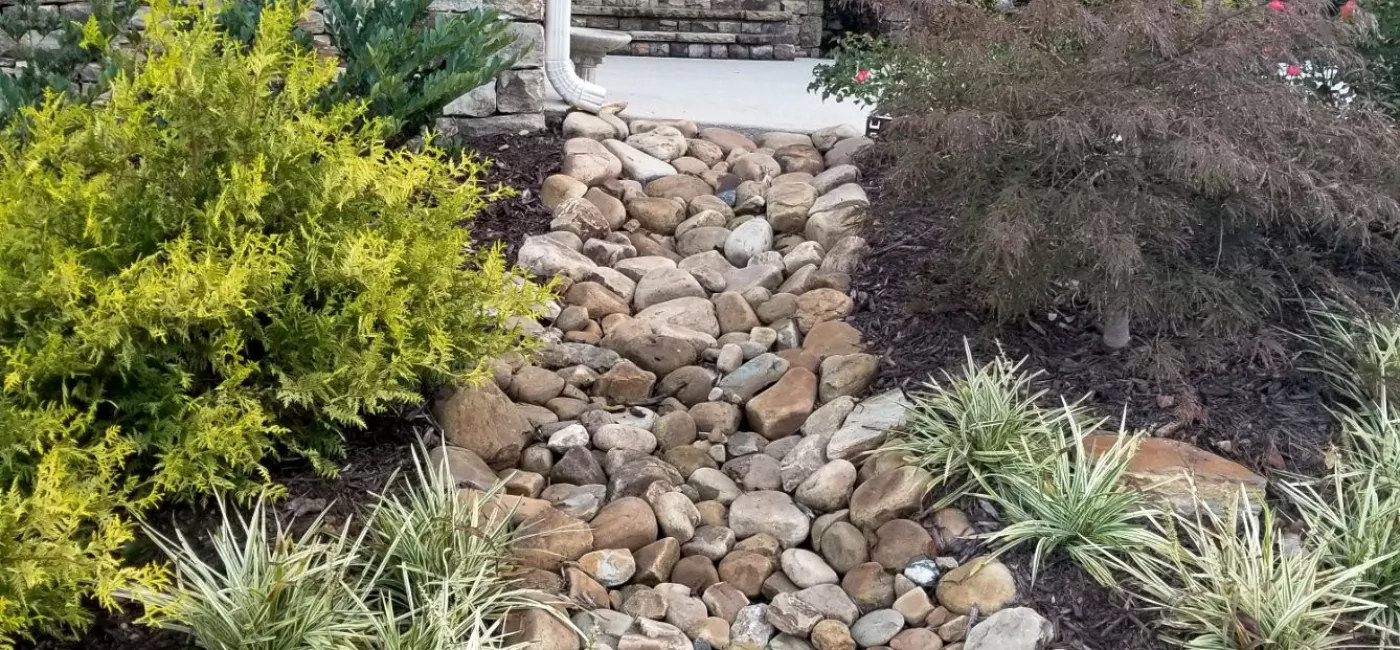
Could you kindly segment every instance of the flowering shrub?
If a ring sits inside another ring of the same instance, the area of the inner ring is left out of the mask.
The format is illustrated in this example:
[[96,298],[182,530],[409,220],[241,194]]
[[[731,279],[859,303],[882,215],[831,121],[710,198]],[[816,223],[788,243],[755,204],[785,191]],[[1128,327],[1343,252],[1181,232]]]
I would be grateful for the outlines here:
[[1340,70],[1335,67],[1318,65],[1311,61],[1305,61],[1302,65],[1282,63],[1278,64],[1278,75],[1291,84],[1303,90],[1311,96],[1331,106],[1338,108],[1346,108],[1355,101],[1356,96],[1351,86],[1342,80]]
[[815,66],[814,77],[807,90],[820,93],[823,99],[852,100],[877,110],[882,110],[882,99],[894,92],[906,92],[917,86],[917,79],[928,71],[920,71],[919,61],[909,55],[908,51],[892,40],[863,34],[851,34],[842,39],[832,53],[832,63]]

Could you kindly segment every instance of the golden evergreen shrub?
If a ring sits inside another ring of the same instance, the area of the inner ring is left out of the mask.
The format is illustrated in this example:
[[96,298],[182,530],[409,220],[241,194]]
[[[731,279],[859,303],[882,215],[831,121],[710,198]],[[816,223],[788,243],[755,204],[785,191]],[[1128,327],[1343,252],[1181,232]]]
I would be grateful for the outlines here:
[[362,416],[419,400],[423,384],[475,379],[482,359],[521,345],[509,321],[532,313],[546,293],[508,269],[499,250],[473,250],[467,231],[459,226],[497,192],[483,190],[478,160],[453,160],[430,144],[420,152],[388,149],[378,135],[386,131],[357,102],[324,107],[316,101],[336,75],[335,62],[298,48],[290,34],[302,7],[284,3],[267,10],[251,47],[227,37],[205,9],[158,0],[148,18],[142,57],[113,82],[109,100],[95,107],[53,98],[19,116],[0,140],[0,587],[0,649],[32,632],[69,632],[85,624],[88,595],[109,603],[114,589],[134,582],[158,586],[159,572],[122,568],[115,556],[132,534],[127,519],[169,498],[188,498],[217,491],[247,494],[267,488],[265,457],[288,450],[317,460],[334,451],[345,432],[363,426]]

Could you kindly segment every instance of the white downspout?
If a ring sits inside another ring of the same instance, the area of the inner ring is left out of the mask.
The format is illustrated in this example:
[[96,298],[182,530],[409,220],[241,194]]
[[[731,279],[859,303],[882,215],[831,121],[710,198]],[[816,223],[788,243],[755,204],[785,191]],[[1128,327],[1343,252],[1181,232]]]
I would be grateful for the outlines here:
[[577,74],[570,56],[570,34],[571,0],[547,0],[545,20],[545,72],[552,86],[567,103],[576,108],[595,113],[599,112],[607,91],[600,86],[581,79]]

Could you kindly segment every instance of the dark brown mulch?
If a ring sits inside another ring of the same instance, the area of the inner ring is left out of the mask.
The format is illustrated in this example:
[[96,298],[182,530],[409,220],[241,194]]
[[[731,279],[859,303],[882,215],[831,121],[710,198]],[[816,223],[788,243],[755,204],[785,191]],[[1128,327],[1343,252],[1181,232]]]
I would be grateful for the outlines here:
[[856,308],[850,320],[862,331],[871,353],[883,355],[877,387],[917,388],[931,378],[942,379],[944,372],[957,373],[966,363],[965,340],[979,364],[1003,351],[1011,359],[1026,359],[1026,369],[1043,371],[1039,383],[1049,402],[1085,398],[1085,404],[1101,417],[1124,418],[1128,429],[1184,440],[1231,458],[1261,473],[1283,468],[1307,472],[1321,468],[1322,453],[1335,439],[1336,425],[1326,410],[1314,377],[1296,367],[1303,360],[1300,342],[1281,328],[1266,329],[1249,341],[1195,340],[1169,336],[1138,336],[1127,351],[1106,350],[1090,316],[1071,307],[1009,323],[997,323],[958,282],[955,269],[957,252],[948,242],[945,219],[936,218],[938,206],[902,201],[877,187],[872,192],[874,222],[869,234],[872,254],[853,280]]
[[552,129],[537,134],[525,136],[511,135],[476,139],[467,143],[465,148],[493,161],[486,174],[488,182],[514,188],[517,192],[516,196],[500,200],[489,205],[470,222],[473,240],[485,246],[500,241],[506,250],[508,263],[514,263],[517,251],[527,235],[547,232],[552,212],[539,201],[539,191],[545,177],[559,172],[563,138]]
[[[998,323],[985,312],[956,275],[958,250],[949,241],[947,210],[932,202],[909,201],[875,185],[871,188],[873,225],[867,233],[872,253],[853,279],[856,307],[850,321],[862,331],[870,351],[883,357],[875,388],[917,389],[931,377],[942,380],[944,372],[956,374],[966,363],[965,341],[980,364],[1002,351],[1012,359],[1026,358],[1026,368],[1043,371],[1038,387],[1046,390],[1047,405],[1084,397],[1084,404],[1100,417],[1123,418],[1127,428],[1187,441],[1232,459],[1262,474],[1281,469],[1311,473],[1321,470],[1323,451],[1335,440],[1336,428],[1312,377],[1296,368],[1301,353],[1298,341],[1278,329],[1263,332],[1251,341],[1191,340],[1168,336],[1139,336],[1128,351],[1105,350],[1089,316],[1071,306],[1011,323]],[[1160,650],[1167,647],[1151,628],[1152,614],[1130,605],[1122,594],[1098,585],[1073,563],[1061,558],[1044,567],[1035,585],[1030,584],[1030,554],[1017,550],[1004,558],[1017,575],[1022,601],[1055,622],[1058,637],[1052,647],[1080,650]]]

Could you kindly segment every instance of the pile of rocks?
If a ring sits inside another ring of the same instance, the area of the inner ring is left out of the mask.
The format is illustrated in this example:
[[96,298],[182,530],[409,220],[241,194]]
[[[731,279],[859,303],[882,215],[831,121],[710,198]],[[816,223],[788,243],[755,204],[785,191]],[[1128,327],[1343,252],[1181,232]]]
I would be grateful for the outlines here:
[[[518,613],[510,626],[536,650],[677,650],[736,648],[746,650],[937,650],[1035,650],[1052,637],[1049,623],[1028,608],[1009,608],[1017,594],[1010,570],[992,558],[957,561],[963,537],[974,532],[962,512],[949,508],[917,521],[930,474],[879,448],[906,415],[906,397],[897,390],[862,399],[880,360],[863,351],[860,333],[842,320],[851,311],[850,274],[868,248],[861,234],[870,206],[851,158],[871,142],[846,125],[806,134],[770,133],[757,138],[677,120],[632,120],[576,113],[566,117],[563,173],[545,180],[541,199],[555,211],[550,233],[527,238],[518,261],[541,277],[560,277],[562,300],[546,323],[520,322],[542,341],[537,355],[495,359],[493,381],[446,395],[435,404],[450,468],[469,496],[490,499],[517,520],[525,534],[514,546],[530,588],[556,595],[586,639],[543,611]],[[485,497],[481,491],[501,480],[507,494]]]

